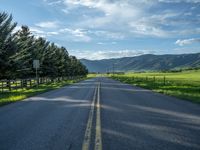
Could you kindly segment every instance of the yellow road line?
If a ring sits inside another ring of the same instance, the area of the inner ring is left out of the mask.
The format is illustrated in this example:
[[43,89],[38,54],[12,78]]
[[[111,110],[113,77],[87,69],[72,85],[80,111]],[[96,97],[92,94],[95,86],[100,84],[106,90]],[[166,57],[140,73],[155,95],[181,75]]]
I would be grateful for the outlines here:
[[101,122],[100,105],[100,83],[99,81],[97,88],[96,86],[92,102],[90,111],[88,120],[87,125],[83,142],[82,146],[82,150],[89,150],[90,148],[91,135],[92,131],[92,127],[94,115],[95,107],[96,109],[96,124],[95,137],[94,150],[102,150],[102,145],[101,128]]
[[91,137],[92,125],[93,118],[94,114],[95,104],[96,98],[97,88],[95,88],[95,90],[92,103],[91,106],[91,107],[88,120],[86,129],[84,138],[82,146],[82,150],[89,150],[90,146]]
[[101,129],[101,120],[100,105],[100,82],[99,82],[97,90],[97,103],[96,107],[97,105],[96,116],[96,128],[95,143],[95,150],[102,150],[102,144]]

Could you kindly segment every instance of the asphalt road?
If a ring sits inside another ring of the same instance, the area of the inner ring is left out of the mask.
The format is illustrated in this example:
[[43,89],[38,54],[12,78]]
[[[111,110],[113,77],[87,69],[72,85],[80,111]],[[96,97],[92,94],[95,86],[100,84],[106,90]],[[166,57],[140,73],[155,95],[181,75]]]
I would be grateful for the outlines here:
[[82,149],[111,150],[168,150],[200,150],[200,105],[195,104],[182,100],[156,93],[140,88],[128,85],[106,78],[99,77],[81,82],[73,85],[64,87],[60,89],[52,91],[15,103],[0,107],[0,150],[77,150]]

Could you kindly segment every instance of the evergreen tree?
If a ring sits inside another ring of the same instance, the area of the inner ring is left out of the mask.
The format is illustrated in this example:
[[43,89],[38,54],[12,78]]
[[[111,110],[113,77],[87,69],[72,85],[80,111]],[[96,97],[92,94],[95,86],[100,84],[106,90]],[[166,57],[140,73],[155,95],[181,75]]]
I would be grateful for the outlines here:
[[18,77],[22,78],[26,78],[31,77],[34,75],[33,66],[32,68],[33,60],[36,59],[37,51],[36,52],[34,48],[35,48],[34,37],[30,32],[29,28],[26,26],[22,26],[20,30],[15,34],[15,41],[17,45],[17,51],[15,55],[13,57],[15,63],[17,67],[18,75]]
[[4,12],[2,13],[0,13],[0,78],[11,78],[12,74],[13,66],[12,67],[13,62],[10,57],[15,53],[15,43],[14,43],[12,34],[11,34],[13,30],[16,26],[17,25],[16,23],[12,23],[12,18],[11,14],[10,16]]
[[69,56],[68,52],[67,52],[66,48],[57,46],[53,43],[51,43],[40,37],[36,39],[32,34],[27,26],[22,26],[20,30],[15,33],[12,33],[17,23],[12,23],[12,16],[10,16],[5,13],[0,13],[0,79],[5,78],[3,79],[14,78],[28,78],[35,77],[35,71],[33,67],[33,60],[38,59],[40,62],[39,75],[43,77],[50,77],[52,78],[68,76],[77,76],[86,75],[88,72],[85,66],[74,56]]

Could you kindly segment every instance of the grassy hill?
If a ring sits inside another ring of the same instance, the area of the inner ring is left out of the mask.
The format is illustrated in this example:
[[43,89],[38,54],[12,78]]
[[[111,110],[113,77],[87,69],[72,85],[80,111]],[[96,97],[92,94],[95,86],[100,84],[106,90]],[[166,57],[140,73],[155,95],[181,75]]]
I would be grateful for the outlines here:
[[197,54],[190,54],[170,55],[157,55],[149,54],[138,56],[132,57],[128,57],[113,59],[93,60],[91,60],[81,59],[81,62],[88,68],[90,72],[105,72],[109,70],[112,71],[114,66],[115,71],[147,71],[152,70],[150,71],[164,70],[168,70],[181,68],[200,67],[200,53],[195,53]]

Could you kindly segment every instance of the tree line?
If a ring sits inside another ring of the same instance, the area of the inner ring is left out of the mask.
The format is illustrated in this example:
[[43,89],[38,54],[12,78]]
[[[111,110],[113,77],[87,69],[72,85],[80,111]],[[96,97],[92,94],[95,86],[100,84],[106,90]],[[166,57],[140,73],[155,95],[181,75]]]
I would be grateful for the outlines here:
[[52,43],[41,37],[37,38],[32,34],[27,26],[22,26],[18,31],[14,32],[14,30],[18,23],[12,22],[12,16],[4,12],[0,13],[0,79],[7,79],[26,78],[35,77],[35,70],[33,67],[33,60],[40,60],[40,67],[38,72],[40,77],[48,77],[55,78],[53,77],[74,76],[85,76],[88,72],[87,68],[74,56],[70,56],[67,51],[65,47],[60,47]]

